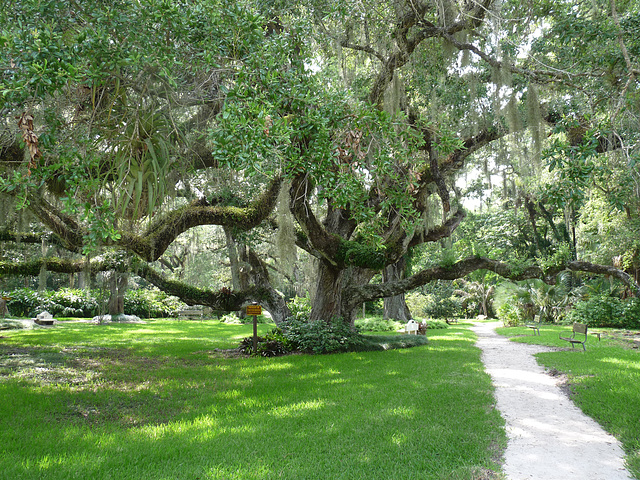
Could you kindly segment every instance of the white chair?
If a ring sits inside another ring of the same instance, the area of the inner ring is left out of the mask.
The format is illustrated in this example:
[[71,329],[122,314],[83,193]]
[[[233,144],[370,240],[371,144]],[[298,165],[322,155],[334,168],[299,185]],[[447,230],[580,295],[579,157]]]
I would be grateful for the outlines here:
[[404,331],[407,334],[412,334],[417,335],[418,333],[419,324],[415,321],[413,320],[409,320],[406,325]]

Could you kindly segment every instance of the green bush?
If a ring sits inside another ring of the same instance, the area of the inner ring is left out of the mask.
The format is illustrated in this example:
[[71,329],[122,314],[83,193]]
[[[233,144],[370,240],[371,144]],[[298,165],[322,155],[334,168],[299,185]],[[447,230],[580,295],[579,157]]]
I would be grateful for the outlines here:
[[223,323],[233,325],[239,325],[243,324],[242,320],[235,314],[231,313],[229,313],[220,317],[220,322]]
[[428,344],[429,342],[426,336],[422,335],[363,335],[362,339],[363,343],[357,349],[361,351],[380,351],[396,349],[412,348]]
[[364,342],[362,336],[357,332],[352,330],[349,325],[339,318],[328,321],[320,320],[312,321],[290,317],[283,323],[283,329],[284,336],[291,342],[293,349],[309,353],[320,354],[351,351],[361,349]]
[[[255,356],[271,357],[284,355],[296,351],[292,344],[279,328],[275,328],[263,337],[257,337],[257,346]],[[241,352],[246,355],[254,355],[253,348],[253,337],[246,337],[241,342],[239,347]]]
[[[228,313],[219,317],[219,322],[233,325],[253,324],[253,316],[246,316],[241,318],[235,313]],[[257,323],[260,324],[270,323],[272,320],[264,315],[257,315]]]
[[7,303],[10,316],[21,317],[34,317],[48,308],[42,308],[43,300],[38,295],[36,291],[25,288],[20,289],[16,289],[10,292],[2,292],[2,296],[7,296],[11,298]]
[[135,315],[141,318],[166,318],[174,316],[178,310],[185,308],[185,304],[175,297],[172,297],[161,291],[156,289],[140,289],[136,290],[129,290],[125,292],[124,299],[124,310],[127,315]]
[[435,318],[441,318],[464,317],[465,313],[463,305],[463,299],[456,295],[455,291],[449,281],[449,284],[440,285],[430,293],[411,292],[405,295],[405,300],[408,307],[414,316],[425,316]]
[[369,317],[362,319],[356,319],[355,324],[359,331],[364,332],[377,332],[398,331],[405,325],[403,323],[393,320],[386,320],[382,317],[376,316],[374,317]]
[[623,316],[625,320],[625,328],[634,329],[640,329],[640,298],[633,298],[629,299],[623,303]]
[[426,324],[427,330],[441,329],[445,329],[449,328],[449,326],[445,321],[439,320],[434,320],[428,319],[421,322],[420,323]]
[[98,301],[93,292],[79,289],[68,289],[64,288],[57,291],[43,292],[44,296],[48,298],[49,303],[46,309],[50,313],[55,316],[74,317],[91,317],[99,314],[100,310]]
[[410,292],[405,295],[405,301],[412,315],[421,316],[426,315],[427,310],[431,308],[434,303],[434,296],[430,294],[424,294],[417,292]]
[[519,325],[525,322],[523,316],[524,311],[512,303],[503,303],[498,307],[496,312],[498,319],[502,321],[505,327],[511,327]]
[[437,318],[464,317],[464,311],[461,298],[453,297],[441,298],[437,299],[425,309],[425,314],[430,317]]
[[309,296],[301,297],[297,297],[297,296],[290,299],[287,303],[289,310],[290,317],[300,319],[308,319],[310,315],[312,307]]
[[619,298],[606,295],[596,295],[587,299],[577,302],[574,307],[567,315],[565,319],[566,323],[583,323],[591,327],[634,328],[640,328],[640,299],[636,298],[625,300]]
[[[10,315],[18,317],[34,317],[45,310],[55,317],[92,317],[103,313],[100,307],[103,302],[104,292],[100,290],[85,290],[64,288],[56,291],[49,291],[39,292],[25,287],[8,292],[2,294],[12,298],[7,303]],[[128,290],[124,297],[124,308],[126,313],[143,318],[166,318],[174,315],[177,310],[184,308],[184,304],[177,299],[155,289]]]
[[640,299],[636,298],[624,300],[617,297],[608,296],[607,294],[593,296],[585,300],[577,302],[574,307],[567,315],[565,319],[566,323],[582,323],[592,327],[606,327],[632,329],[640,328]]
[[18,317],[34,317],[45,310],[54,316],[75,317],[87,317],[97,315],[99,310],[98,303],[95,297],[89,292],[82,290],[65,288],[57,291],[48,291],[40,292],[26,288],[21,288],[2,295],[7,295],[12,298],[7,304],[10,315]]

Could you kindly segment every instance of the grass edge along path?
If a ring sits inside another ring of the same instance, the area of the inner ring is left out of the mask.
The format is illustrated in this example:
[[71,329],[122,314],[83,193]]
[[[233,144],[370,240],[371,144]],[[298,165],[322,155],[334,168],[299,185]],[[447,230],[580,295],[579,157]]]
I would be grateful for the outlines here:
[[567,343],[558,338],[560,333],[570,332],[571,326],[543,325],[540,329],[541,336],[533,336],[527,327],[497,328],[498,333],[510,337],[514,341],[552,346],[560,349],[556,352],[540,353],[536,355],[538,362],[555,375],[566,374],[565,390],[574,403],[587,415],[594,419],[608,432],[615,436],[621,443],[626,455],[627,468],[636,479],[640,479],[640,351],[616,336],[614,329],[598,329],[602,334],[602,340],[590,335],[586,343],[587,351],[583,352],[581,346],[572,350]]
[[295,355],[277,358],[225,358],[215,351],[247,333],[216,324],[181,322],[160,322],[148,324],[110,327],[70,325],[43,332],[9,332],[0,342],[0,479],[172,479],[381,479],[493,479],[506,441],[504,422],[495,408],[491,378],[485,373],[473,333],[463,326],[430,332],[429,345],[403,350],[312,356]]

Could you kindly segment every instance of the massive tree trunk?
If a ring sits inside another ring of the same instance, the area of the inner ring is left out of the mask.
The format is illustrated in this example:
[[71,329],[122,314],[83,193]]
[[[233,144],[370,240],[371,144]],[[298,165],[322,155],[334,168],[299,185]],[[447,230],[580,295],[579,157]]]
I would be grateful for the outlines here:
[[124,295],[128,286],[128,280],[129,274],[112,271],[109,277],[109,282],[110,296],[108,302],[108,312],[110,316],[123,315],[124,313]]
[[311,320],[319,320],[330,321],[338,317],[353,327],[359,305],[350,301],[350,297],[344,297],[344,293],[350,287],[368,283],[375,274],[373,270],[355,267],[341,269],[333,267],[327,262],[320,262],[318,269],[318,274],[316,286],[316,292],[313,303],[311,315]]
[[311,320],[321,320],[330,321],[333,317],[343,317],[342,306],[342,283],[344,271],[333,266],[325,261],[320,261],[318,267],[317,277],[314,300],[311,313]]
[[[405,301],[405,293],[384,298],[384,319],[388,320],[392,319],[401,322],[407,322],[412,319],[411,313]],[[404,256],[399,261],[394,264],[388,266],[384,269],[383,276],[383,282],[391,282],[400,280],[405,278],[406,268],[406,261]]]

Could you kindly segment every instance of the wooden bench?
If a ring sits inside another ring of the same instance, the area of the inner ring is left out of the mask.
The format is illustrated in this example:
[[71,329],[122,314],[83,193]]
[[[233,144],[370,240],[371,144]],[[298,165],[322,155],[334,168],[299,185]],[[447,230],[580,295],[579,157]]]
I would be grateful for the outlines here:
[[585,344],[587,340],[587,325],[576,323],[574,322],[571,335],[568,337],[564,337],[560,335],[559,338],[568,342],[571,343],[573,349],[575,344],[582,344],[584,352],[586,349]]
[[540,324],[540,316],[535,314],[534,318],[533,323],[525,325],[527,326],[527,327],[532,329],[533,331],[533,335],[535,336],[537,332],[538,337],[539,335],[540,337],[540,332],[539,328]]
[[448,325],[456,324],[458,323],[458,319],[454,317],[454,318],[449,319],[448,317],[445,321]]

